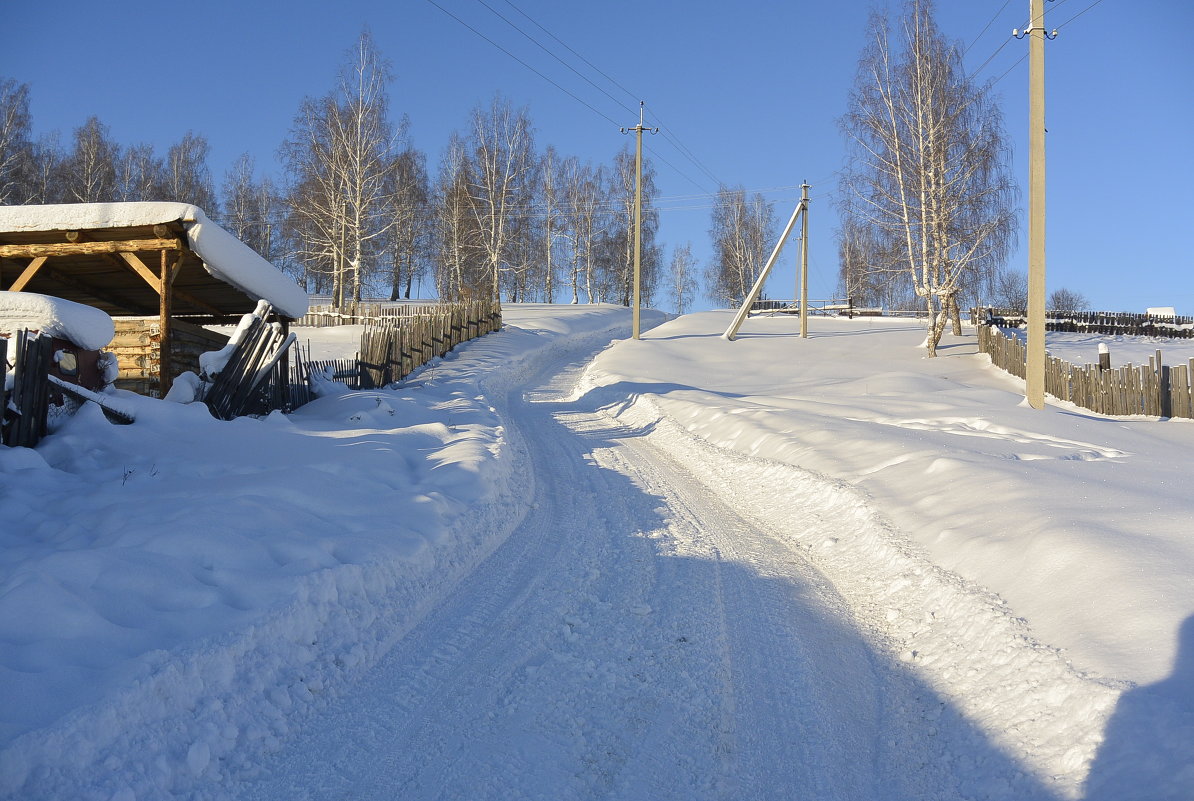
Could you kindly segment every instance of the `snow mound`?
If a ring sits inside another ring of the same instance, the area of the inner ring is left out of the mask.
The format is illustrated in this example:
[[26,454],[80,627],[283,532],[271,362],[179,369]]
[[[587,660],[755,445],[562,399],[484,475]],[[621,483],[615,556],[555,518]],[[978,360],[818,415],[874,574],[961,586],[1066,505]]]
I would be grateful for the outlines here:
[[99,350],[107,346],[114,337],[114,324],[109,315],[98,309],[59,298],[33,293],[0,291],[0,334],[13,335],[21,329],[38,330],[43,334],[70,341],[87,350]]

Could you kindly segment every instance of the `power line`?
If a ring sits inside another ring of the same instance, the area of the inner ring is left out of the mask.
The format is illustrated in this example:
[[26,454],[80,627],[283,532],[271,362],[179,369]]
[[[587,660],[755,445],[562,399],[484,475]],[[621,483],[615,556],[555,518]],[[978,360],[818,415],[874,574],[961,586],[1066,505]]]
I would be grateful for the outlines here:
[[[426,0],[431,4],[532,72],[550,83],[598,115],[617,126],[617,122],[521,59],[433,0]],[[482,0],[477,1],[486,8],[611,100],[621,105],[619,101],[584,75],[568,64],[531,36]],[[506,0],[508,4],[568,50],[624,92],[631,94],[626,88],[602,71],[516,6]],[[698,159],[671,134],[665,132],[665,137],[680,153],[691,161],[717,184],[717,180],[712,174]],[[700,183],[662,156],[656,153],[654,157],[698,188],[703,188]]]
[[538,22],[508,0],[503,0],[508,5],[545,33],[616,87],[625,93],[633,100],[637,99],[636,95],[599,68]]
[[[509,0],[502,0],[565,49],[628,96],[634,98],[634,94],[622,84],[602,70],[556,35]],[[691,162],[718,186],[721,182],[669,128],[652,106],[652,115],[660,125],[662,135],[680,154]],[[619,104],[618,100],[551,51],[505,17],[496,11],[483,0],[477,0],[483,5],[508,24],[513,27],[566,67],[614,102]],[[687,180],[701,186],[665,159],[658,158]]]
[[521,28],[516,25],[503,15],[483,0],[476,0],[483,6],[542,50],[616,104],[628,110],[632,110],[630,106],[624,104],[604,89],[562,59]]
[[963,57],[986,32],[1004,10],[1010,4],[1011,0],[1005,0],[1003,5],[992,17],[971,43],[962,52]]
[[1096,0],[1080,12],[1057,26],[1057,30],[1069,24],[1089,11],[1104,1],[1102,0]]
[[613,126],[618,126],[617,122],[547,76],[510,52],[458,17],[433,0],[426,1],[498,49],[517,62],[589,109],[594,113],[610,122]]
[[662,132],[666,140],[674,146],[681,154],[687,158],[703,172],[708,177],[712,180],[715,186],[720,186],[723,182],[718,179],[695,155],[687,146],[680,142],[678,138],[673,134],[669,132],[669,128],[660,117],[654,107],[651,106],[652,114],[660,124]]
[[[1091,4],[1078,13],[1068,19],[1054,28],[1055,31],[1060,29],[1074,21],[1104,1],[1102,0],[1095,0]],[[1028,58],[1029,54],[1025,53],[997,78],[991,82],[992,87]],[[1068,0],[1060,0],[1059,6]],[[1012,40],[1005,41],[1005,45]],[[1000,52],[997,49],[996,53]]]

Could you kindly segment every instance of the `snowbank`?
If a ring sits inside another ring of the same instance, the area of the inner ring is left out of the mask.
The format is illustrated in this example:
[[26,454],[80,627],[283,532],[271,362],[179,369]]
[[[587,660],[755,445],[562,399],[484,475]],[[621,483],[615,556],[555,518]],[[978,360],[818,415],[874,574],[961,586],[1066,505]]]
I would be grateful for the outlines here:
[[[436,361],[391,390],[329,394],[293,415],[217,422],[203,409],[120,394],[137,409],[135,426],[112,426],[90,405],[35,449],[0,449],[0,798],[209,798],[367,670],[495,546],[526,511],[530,489],[519,444],[504,428],[506,396],[547,360],[629,335],[629,313],[612,307],[526,305],[505,309],[506,328]],[[1188,748],[1194,740],[1194,545],[1187,534],[1194,507],[1183,482],[1194,460],[1194,424],[1112,419],[1054,405],[1039,413],[1023,405],[1020,382],[991,367],[969,337],[945,340],[937,360],[924,360],[915,321],[814,319],[806,341],[792,318],[753,318],[735,343],[720,339],[730,313],[712,312],[683,317],[609,349],[594,362],[577,397],[647,434],[727,500],[789,536],[850,603],[862,626],[1002,748],[1053,777],[1060,797],[1122,798],[1137,790],[1123,782],[1147,762],[1167,783],[1148,789],[1175,798],[1194,781]],[[356,345],[341,328],[303,331],[321,358]]]
[[[977,354],[973,336],[945,338],[938,360],[924,359],[918,322],[880,318],[812,318],[808,340],[798,338],[798,319],[752,317],[735,343],[718,339],[728,313],[712,312],[682,317],[655,330],[637,348],[626,342],[598,359],[588,377],[589,387],[619,411],[629,398],[648,397],[665,416],[716,447],[805,469],[857,487],[936,564],[995,591],[1029,621],[1039,639],[1065,650],[1080,668],[1114,679],[1148,682],[1164,678],[1175,665],[1181,622],[1194,613],[1194,542],[1188,535],[1194,507],[1182,477],[1194,471],[1194,424],[1183,421],[1117,420],[1055,405],[1036,413],[1023,403],[1022,382],[990,366],[988,357]],[[1167,351],[1177,360],[1188,358],[1192,343],[1173,339]]]
[[365,672],[449,587],[492,550],[526,511],[526,488],[493,404],[542,359],[569,348],[602,344],[629,327],[629,315],[606,308],[562,308],[547,323],[525,322],[544,312],[510,310],[506,329],[466,345],[391,389],[341,394],[317,400],[290,416],[216,422],[201,405],[179,405],[118,393],[136,412],[137,424],[114,427],[89,405],[35,449],[0,448],[0,797],[45,798],[191,796],[285,737],[295,717]]
[[115,333],[113,320],[104,312],[98,309],[58,298],[33,293],[0,291],[0,334],[12,335],[23,329],[36,330],[46,335],[67,340],[87,350],[101,350],[111,342]]
[[809,340],[798,338],[798,320],[754,318],[736,343],[721,340],[728,312],[688,316],[655,329],[640,343],[621,342],[596,359],[577,396],[642,432],[703,479],[711,491],[797,545],[830,581],[876,640],[1062,799],[1187,798],[1194,772],[1194,544],[1188,535],[1194,507],[1181,479],[1194,465],[1194,425],[1177,421],[1107,419],[1057,405],[1036,413],[1022,402],[1022,384],[991,367],[970,338],[945,340],[939,360],[924,359],[919,326],[901,321],[814,319]]
[[237,288],[251,298],[268,300],[280,313],[292,317],[304,316],[308,307],[307,295],[302,288],[250,248],[207,218],[203,211],[194,205],[168,202],[110,203],[0,206],[0,231],[46,231],[143,226],[181,221],[186,231],[189,245],[202,260],[206,271]]

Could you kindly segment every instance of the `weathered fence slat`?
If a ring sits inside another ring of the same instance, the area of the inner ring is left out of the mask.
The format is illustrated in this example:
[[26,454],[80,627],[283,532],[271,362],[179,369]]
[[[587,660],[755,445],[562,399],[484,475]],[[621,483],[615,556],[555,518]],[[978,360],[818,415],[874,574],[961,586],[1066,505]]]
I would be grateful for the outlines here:
[[7,360],[8,342],[8,338],[0,337],[0,443],[3,443],[3,421],[7,414],[8,404],[6,385],[8,366]]

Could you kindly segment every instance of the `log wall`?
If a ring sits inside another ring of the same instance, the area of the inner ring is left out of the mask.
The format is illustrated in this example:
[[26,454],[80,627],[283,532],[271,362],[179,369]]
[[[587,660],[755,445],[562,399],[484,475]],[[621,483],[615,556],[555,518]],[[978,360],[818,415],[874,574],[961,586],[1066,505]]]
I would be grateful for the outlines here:
[[[118,356],[119,372],[116,387],[156,398],[160,394],[160,360],[161,324],[158,318],[114,318],[116,332],[113,341],[106,349]],[[174,318],[171,322],[172,339],[171,348],[171,361],[176,372],[189,371],[199,373],[199,354],[220,349],[228,343],[228,336]]]

